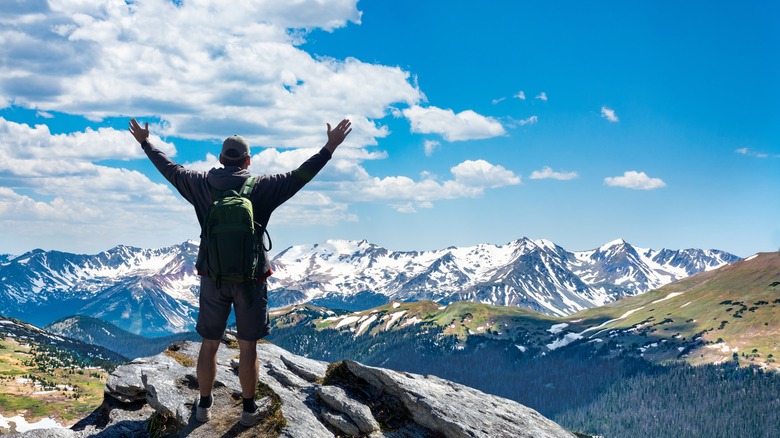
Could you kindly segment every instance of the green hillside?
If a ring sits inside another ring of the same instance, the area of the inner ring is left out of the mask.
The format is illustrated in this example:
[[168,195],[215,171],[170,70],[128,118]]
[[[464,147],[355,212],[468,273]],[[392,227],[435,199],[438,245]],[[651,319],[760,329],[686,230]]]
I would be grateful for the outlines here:
[[533,345],[552,342],[556,337],[548,330],[555,324],[561,322],[559,318],[551,317],[522,307],[498,306],[469,302],[458,302],[446,306],[432,301],[408,302],[396,301],[376,308],[350,313],[332,311],[324,308],[308,305],[291,306],[271,312],[273,326],[280,330],[295,325],[311,325],[319,331],[329,329],[345,332],[350,332],[355,336],[373,336],[404,329],[435,327],[445,336],[454,336],[463,344],[469,337],[476,336],[497,340],[515,341]]
[[777,369],[780,352],[780,253],[761,253],[754,257],[712,271],[704,272],[642,295],[623,299],[605,306],[580,312],[565,319],[570,326],[566,329],[583,334],[584,339],[611,342],[627,349],[643,349],[644,357],[656,361],[683,359],[693,364],[717,363],[737,358],[742,362]]

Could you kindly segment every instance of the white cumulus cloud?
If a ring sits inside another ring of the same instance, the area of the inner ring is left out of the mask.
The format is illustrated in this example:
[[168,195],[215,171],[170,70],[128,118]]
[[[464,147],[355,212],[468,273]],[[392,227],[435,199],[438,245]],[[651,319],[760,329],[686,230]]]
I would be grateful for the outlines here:
[[521,178],[512,172],[499,165],[494,165],[484,160],[468,160],[459,164],[451,169],[452,174],[456,177],[456,182],[473,187],[495,188],[510,185],[521,184]]
[[666,187],[666,183],[661,178],[650,178],[645,172],[627,171],[621,176],[605,178],[604,183],[609,186],[616,187],[622,187],[641,190],[651,190]]
[[536,99],[544,101],[547,101],[548,99],[546,92],[543,91],[539,93],[535,98]]
[[412,133],[439,134],[449,142],[490,138],[505,135],[506,131],[500,122],[490,117],[483,116],[471,110],[466,110],[456,114],[453,110],[434,107],[423,107],[415,105],[402,111],[403,115],[410,120]]
[[0,58],[13,61],[0,63],[0,102],[37,109],[43,117],[53,111],[82,115],[94,121],[110,116],[158,116],[164,121],[162,135],[197,139],[222,137],[239,131],[254,144],[266,146],[303,147],[320,140],[323,121],[338,122],[345,114],[352,117],[355,130],[345,146],[375,144],[377,138],[387,136],[388,130],[373,120],[384,118],[391,104],[414,105],[423,95],[410,80],[410,73],[397,67],[366,63],[356,59],[315,58],[300,48],[307,34],[295,30],[321,28],[329,31],[362,20],[355,0],[304,0],[286,3],[272,0],[248,0],[226,4],[220,0],[189,0],[176,5],[170,0],[146,0],[142,2],[62,0],[5,5],[0,25]]

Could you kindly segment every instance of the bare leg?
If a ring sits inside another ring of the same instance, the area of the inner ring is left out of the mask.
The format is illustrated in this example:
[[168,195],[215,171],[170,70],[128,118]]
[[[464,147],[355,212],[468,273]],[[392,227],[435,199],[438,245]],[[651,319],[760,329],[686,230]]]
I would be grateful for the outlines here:
[[198,358],[197,367],[197,378],[201,397],[205,397],[211,394],[214,384],[216,375],[217,351],[220,344],[220,340],[214,340],[202,339],[202,342]]
[[259,368],[256,349],[257,341],[249,341],[238,339],[240,351],[239,366],[239,378],[242,389],[242,398],[254,398],[257,385]]

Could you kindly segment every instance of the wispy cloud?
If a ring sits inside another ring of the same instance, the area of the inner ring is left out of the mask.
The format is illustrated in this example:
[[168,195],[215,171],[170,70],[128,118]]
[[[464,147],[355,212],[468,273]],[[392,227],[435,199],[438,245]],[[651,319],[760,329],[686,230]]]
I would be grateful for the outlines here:
[[666,187],[666,183],[659,178],[650,178],[645,172],[627,171],[621,176],[605,178],[604,183],[609,186],[616,187],[622,187],[640,190],[651,190]]
[[569,180],[577,178],[578,176],[577,172],[557,172],[548,166],[546,166],[539,170],[533,171],[530,176],[530,179],[548,179],[565,180]]
[[492,104],[497,104],[507,99],[504,97],[500,97],[502,98],[497,98],[492,100]]
[[538,123],[538,116],[534,115],[529,117],[528,118],[517,121],[518,125],[522,126],[527,125],[532,125]]
[[619,120],[618,116],[616,115],[614,110],[609,108],[605,106],[601,106],[601,116],[606,119],[610,122],[617,123]]
[[490,138],[505,135],[506,131],[500,122],[493,118],[480,115],[473,111],[466,110],[456,114],[450,109],[443,109],[435,107],[423,107],[415,105],[402,111],[403,115],[411,121],[411,131],[415,133],[432,134],[439,134],[449,142]]
[[397,204],[389,204],[390,207],[394,209],[400,213],[415,213],[418,209],[427,208],[432,208],[433,204],[431,202],[427,202],[409,202]]
[[548,101],[548,98],[546,92],[543,91],[534,98],[536,99],[544,101]]
[[509,117],[505,122],[508,127],[513,128],[520,126],[533,125],[538,123],[538,117],[535,115],[520,120],[516,120]]
[[[514,95],[512,96],[515,98],[522,100],[526,100],[526,96],[524,92],[525,91],[520,91]],[[546,100],[546,96],[545,94],[545,98]]]
[[764,159],[765,158],[780,158],[780,154],[773,155],[763,152],[755,151],[745,147],[736,150],[735,152],[739,154],[751,157]]
[[434,151],[440,146],[440,142],[439,141],[431,140],[425,140],[424,143],[424,149],[425,155],[429,157],[432,156]]

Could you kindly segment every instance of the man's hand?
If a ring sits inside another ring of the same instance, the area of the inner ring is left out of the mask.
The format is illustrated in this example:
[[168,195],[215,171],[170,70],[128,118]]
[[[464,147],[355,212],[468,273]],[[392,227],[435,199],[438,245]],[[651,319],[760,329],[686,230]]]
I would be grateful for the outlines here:
[[351,131],[351,122],[347,119],[343,119],[336,127],[335,129],[331,129],[331,125],[328,123],[326,123],[327,127],[327,132],[328,140],[325,146],[332,154],[335,150],[344,140]]
[[130,122],[129,131],[138,142],[141,143],[148,140],[149,136],[148,122],[145,123],[145,127],[143,129],[133,117]]

